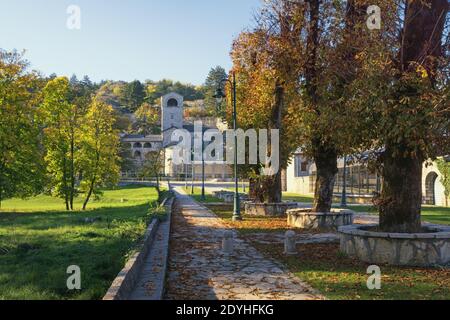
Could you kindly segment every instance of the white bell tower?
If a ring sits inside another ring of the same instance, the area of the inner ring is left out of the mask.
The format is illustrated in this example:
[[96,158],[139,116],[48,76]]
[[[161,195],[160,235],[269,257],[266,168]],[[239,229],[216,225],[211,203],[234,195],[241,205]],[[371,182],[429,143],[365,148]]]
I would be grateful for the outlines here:
[[174,130],[183,128],[183,106],[184,100],[183,96],[176,93],[170,93],[161,97],[161,126],[163,138],[163,146],[166,147],[170,142],[171,135]]

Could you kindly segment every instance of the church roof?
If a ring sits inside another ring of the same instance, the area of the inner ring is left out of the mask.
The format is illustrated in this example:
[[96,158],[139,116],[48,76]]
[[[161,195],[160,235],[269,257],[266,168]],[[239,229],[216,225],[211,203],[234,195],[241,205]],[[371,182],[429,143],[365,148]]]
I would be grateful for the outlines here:
[[128,134],[121,137],[122,141],[142,142],[161,142],[163,139],[161,135],[150,135],[146,136],[141,134]]

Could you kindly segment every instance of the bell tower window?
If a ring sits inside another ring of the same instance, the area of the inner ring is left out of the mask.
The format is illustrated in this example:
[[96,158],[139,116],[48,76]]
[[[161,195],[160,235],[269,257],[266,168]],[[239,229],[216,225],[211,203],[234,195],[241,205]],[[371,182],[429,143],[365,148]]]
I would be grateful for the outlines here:
[[178,101],[176,99],[172,98],[168,100],[167,105],[169,107],[178,107]]

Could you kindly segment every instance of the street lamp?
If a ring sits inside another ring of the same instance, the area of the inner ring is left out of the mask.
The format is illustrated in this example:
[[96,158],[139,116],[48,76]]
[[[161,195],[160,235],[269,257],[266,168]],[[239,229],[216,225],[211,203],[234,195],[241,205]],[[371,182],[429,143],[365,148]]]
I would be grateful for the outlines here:
[[184,174],[185,186],[185,190],[189,189],[188,188],[187,173],[187,163],[184,161],[183,160],[184,166]]
[[191,185],[191,193],[193,196],[194,192],[194,186],[195,170],[194,156],[194,152],[192,149],[191,151],[191,180],[192,178]]
[[169,171],[167,176],[168,186],[169,191],[171,191],[170,175],[170,171],[172,166],[172,159],[170,158],[168,159],[169,167]]
[[347,185],[347,156],[345,156],[344,159],[343,178],[343,185],[341,201],[341,206],[342,208],[346,208],[347,206],[347,195],[346,191]]
[[[237,117],[236,94],[236,79],[235,72],[232,72],[232,80],[226,78],[221,80],[214,96],[215,97],[219,107],[222,104],[223,100],[226,96],[222,89],[222,85],[227,82],[231,85],[233,96],[232,95],[233,105],[233,129],[235,134],[237,129]],[[237,164],[238,160],[237,147],[237,137],[234,133],[234,174],[235,185],[234,204],[233,221],[242,221],[240,206],[239,187],[238,175]]]
[[203,201],[203,203],[206,199],[205,192],[205,167],[204,150],[204,144],[203,135],[202,138],[202,186],[201,201]]

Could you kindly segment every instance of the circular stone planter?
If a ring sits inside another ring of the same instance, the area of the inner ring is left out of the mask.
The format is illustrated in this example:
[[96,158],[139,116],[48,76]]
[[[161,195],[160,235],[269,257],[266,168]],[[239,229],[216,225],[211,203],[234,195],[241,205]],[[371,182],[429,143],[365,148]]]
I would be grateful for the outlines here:
[[271,203],[263,203],[245,202],[245,214],[255,216],[270,216],[275,217],[286,216],[286,212],[290,209],[296,208],[298,203],[293,202]]
[[319,213],[311,212],[311,209],[293,209],[287,211],[288,221],[288,225],[291,227],[314,230],[337,230],[339,227],[347,225],[352,225],[353,223],[354,212],[350,210],[346,209],[333,209],[328,213]]
[[424,227],[426,233],[387,233],[367,231],[379,225],[354,225],[339,228],[341,251],[352,257],[356,257],[364,262],[376,264],[386,264],[400,266],[408,266],[427,267],[439,265],[443,266],[450,264],[450,227],[437,225],[430,225]]

